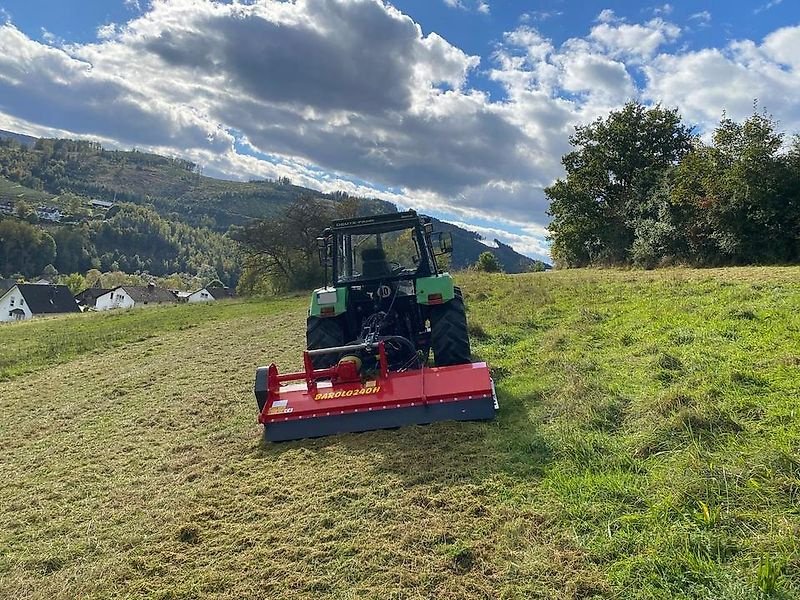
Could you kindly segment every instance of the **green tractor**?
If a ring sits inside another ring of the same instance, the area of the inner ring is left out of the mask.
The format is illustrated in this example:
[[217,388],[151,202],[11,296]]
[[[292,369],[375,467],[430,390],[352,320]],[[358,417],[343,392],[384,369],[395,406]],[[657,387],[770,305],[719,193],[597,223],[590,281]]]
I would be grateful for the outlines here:
[[[307,346],[309,350],[340,348],[345,352],[348,345],[384,343],[391,371],[400,371],[422,367],[428,362],[432,350],[434,365],[438,367],[470,363],[471,356],[464,302],[460,289],[454,286],[451,276],[441,268],[442,257],[452,252],[452,238],[449,232],[434,233],[431,219],[410,211],[337,220],[318,239],[320,259],[325,269],[326,286],[313,291],[307,322]],[[314,368],[327,368],[335,365],[341,356],[333,353],[311,353]]]

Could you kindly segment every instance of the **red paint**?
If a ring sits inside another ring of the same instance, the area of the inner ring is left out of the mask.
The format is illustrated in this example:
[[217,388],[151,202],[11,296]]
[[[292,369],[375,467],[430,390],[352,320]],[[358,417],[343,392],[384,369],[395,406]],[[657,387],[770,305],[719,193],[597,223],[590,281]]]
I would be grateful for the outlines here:
[[[308,371],[284,375],[275,375],[276,382],[304,380],[306,382],[273,387],[271,367],[270,372],[268,398],[259,417],[259,423],[266,424],[275,422],[413,406],[426,403],[459,401],[491,397],[492,389],[488,366],[483,362],[445,367],[424,368],[419,370],[389,373],[384,367],[385,353],[380,367],[382,372],[373,382],[317,381],[320,377],[334,377],[337,367],[315,371],[310,375]],[[338,393],[341,397],[320,397]],[[283,412],[268,413],[278,403],[275,409]]]

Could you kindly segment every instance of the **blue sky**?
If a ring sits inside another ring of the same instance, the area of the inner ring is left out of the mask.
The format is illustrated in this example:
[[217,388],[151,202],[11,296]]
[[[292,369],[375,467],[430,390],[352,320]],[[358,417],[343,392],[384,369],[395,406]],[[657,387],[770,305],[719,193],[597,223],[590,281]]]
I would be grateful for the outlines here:
[[259,0],[231,4],[210,0],[0,1],[0,77],[0,127],[38,135],[67,135],[93,138],[111,146],[148,148],[198,161],[209,174],[231,178],[288,176],[295,182],[327,191],[338,189],[382,197],[472,227],[490,239],[496,237],[533,256],[546,257],[547,202],[541,189],[562,174],[559,160],[573,126],[603,115],[630,99],[676,106],[701,135],[711,130],[723,111],[735,118],[746,117],[755,98],[790,131],[800,131],[800,108],[795,99],[800,80],[800,4],[794,0],[637,2],[586,0],[398,0],[390,5],[376,0]]
[[[609,9],[634,23],[652,17],[655,9],[662,9],[665,3],[633,2],[629,0],[584,0],[578,1],[556,0],[506,0],[490,2],[490,14],[483,14],[472,8],[475,4],[464,1],[465,9],[452,8],[442,0],[399,0],[391,3],[419,23],[425,32],[435,31],[468,53],[487,56],[506,31],[510,31],[518,25],[523,14],[527,14],[540,31],[557,42],[585,33],[602,10]],[[712,15],[714,27],[698,28],[681,40],[691,48],[718,47],[735,38],[760,39],[779,27],[796,23],[800,17],[800,8],[795,0],[772,3],[768,0],[684,0],[667,3],[673,8],[667,16],[677,22],[688,22],[691,15],[707,11]],[[88,42],[96,40],[97,28],[104,24],[125,22],[137,13],[136,5],[146,9],[148,2],[126,3],[122,0],[5,0],[0,4],[11,16],[15,25],[32,37],[39,37],[43,28],[70,42]]]

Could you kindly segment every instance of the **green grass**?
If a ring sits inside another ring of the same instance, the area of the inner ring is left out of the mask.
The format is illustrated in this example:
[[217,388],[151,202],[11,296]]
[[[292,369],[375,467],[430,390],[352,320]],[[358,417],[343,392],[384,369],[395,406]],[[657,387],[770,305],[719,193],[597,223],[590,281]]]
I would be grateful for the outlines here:
[[305,299],[294,298],[268,303],[244,303],[240,301],[226,301],[214,304],[184,305],[167,306],[144,310],[112,311],[99,313],[64,315],[4,326],[0,330],[0,381],[7,380],[24,373],[31,372],[46,366],[66,362],[88,352],[111,349],[199,326],[209,322],[232,319],[238,316],[260,314],[266,316],[285,309],[303,305]]
[[0,202],[4,202],[8,201],[15,202],[19,200],[23,200],[29,204],[32,208],[36,208],[40,203],[51,204],[49,201],[53,198],[52,194],[31,189],[0,176]]
[[[800,594],[800,282],[800,267],[715,270],[584,271],[513,276],[460,275],[467,299],[475,354],[491,362],[502,408],[494,423],[447,423],[265,446],[260,440],[251,391],[254,367],[274,358],[285,369],[298,367],[304,327],[304,299],[210,307],[186,307],[48,320],[0,328],[0,352],[6,361],[19,347],[33,357],[6,367],[0,395],[0,597],[295,598],[794,598]],[[67,355],[45,351],[60,328],[74,344]]]

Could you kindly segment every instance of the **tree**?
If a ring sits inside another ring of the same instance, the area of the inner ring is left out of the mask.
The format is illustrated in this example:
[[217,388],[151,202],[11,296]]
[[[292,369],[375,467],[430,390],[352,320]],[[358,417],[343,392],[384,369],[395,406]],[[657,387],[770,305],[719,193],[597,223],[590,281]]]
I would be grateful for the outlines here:
[[74,194],[68,192],[61,195],[61,200],[65,206],[68,214],[74,217],[83,217],[88,216],[90,212],[80,197]]
[[[387,256],[403,265],[412,265],[416,264],[414,258],[418,259],[416,245],[414,239],[414,232],[411,228],[402,231],[383,234],[382,238],[383,246]],[[436,257],[438,267],[445,270],[444,259],[450,256],[445,254]]]
[[352,218],[358,216],[360,210],[362,206],[362,202],[361,198],[349,194],[343,191],[336,191],[331,194],[332,199],[337,203],[336,210],[338,218]]
[[193,291],[202,286],[202,282],[197,282],[185,275],[175,273],[168,276],[156,278],[156,284],[160,287],[172,290],[191,290]]
[[133,285],[137,286],[144,285],[148,282],[141,276],[129,274],[117,270],[103,274],[100,283],[102,284],[98,287],[107,288],[114,288],[123,285]]
[[95,252],[89,239],[87,230],[82,227],[61,226],[54,230],[53,235],[57,248],[57,256],[54,265],[60,272],[79,272],[87,270],[91,264],[91,257]]
[[209,264],[205,264],[197,271],[197,277],[201,279],[204,284],[207,284],[212,281],[219,281],[219,276],[215,268]]
[[47,233],[23,221],[15,219],[1,219],[0,224],[0,272],[11,273],[21,273],[28,277],[38,276],[46,266],[54,261],[56,254],[56,245],[54,239]]
[[41,274],[42,278],[48,280],[46,281],[55,282],[59,274],[57,269],[51,264],[47,264],[43,269]]
[[270,280],[268,276],[265,276],[262,270],[257,266],[252,267],[247,264],[245,264],[236,289],[238,295],[243,296],[251,295],[260,296],[266,296],[275,292],[275,287]]
[[101,287],[100,283],[101,283],[102,274],[97,268],[92,268],[87,271],[85,276],[86,282],[86,287]]
[[787,250],[791,261],[796,262],[800,261],[800,135],[795,135],[789,152],[786,158],[788,173],[786,182],[787,196],[785,236],[790,240]]
[[101,222],[94,222],[86,227],[90,253],[99,257],[101,268],[105,270],[123,270],[128,272],[147,271],[156,276],[164,276],[177,272],[196,274],[202,269],[211,270],[207,277],[219,278],[229,284],[235,283],[239,269],[236,253],[236,245],[230,237],[205,229],[193,227],[182,222],[177,214],[173,219],[165,219],[151,208],[120,203],[114,207],[116,211]]
[[24,200],[20,199],[15,202],[14,207],[14,214],[20,219],[27,220],[33,211],[28,203]]
[[544,272],[548,269],[545,263],[539,260],[535,260],[531,266],[528,272]]
[[322,281],[323,275],[318,260],[317,239],[337,214],[331,203],[309,196],[301,196],[293,201],[283,213],[274,218],[260,220],[234,233],[234,239],[240,242],[245,258],[245,265],[252,290],[261,287],[257,282],[259,278],[268,278],[274,291],[281,291],[307,288]]
[[474,266],[475,270],[486,272],[501,272],[501,266],[496,256],[492,252],[486,251],[480,254]]
[[569,143],[576,149],[561,158],[568,175],[544,190],[551,202],[549,213],[553,219],[549,227],[553,255],[557,263],[567,266],[608,263],[617,264],[631,262],[630,250],[634,242],[636,226],[640,220],[651,216],[647,200],[670,167],[678,163],[691,148],[693,137],[690,129],[683,125],[677,110],[664,109],[660,106],[649,108],[638,102],[630,102],[618,111],[612,111],[607,118],[577,128]]
[[65,285],[69,288],[71,293],[75,295],[87,288],[86,278],[79,273],[73,273],[66,276],[61,276],[58,281],[60,284]]
[[687,260],[703,264],[798,261],[798,233],[800,229],[800,170],[794,160],[795,149],[783,154],[783,134],[777,130],[777,123],[768,115],[755,112],[740,124],[724,116],[714,133],[710,147],[698,143],[675,170],[671,204],[679,208],[677,227],[680,238],[685,239]]

